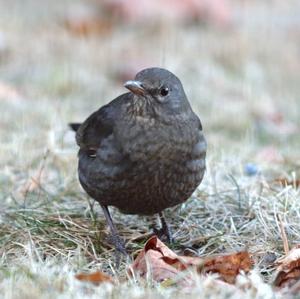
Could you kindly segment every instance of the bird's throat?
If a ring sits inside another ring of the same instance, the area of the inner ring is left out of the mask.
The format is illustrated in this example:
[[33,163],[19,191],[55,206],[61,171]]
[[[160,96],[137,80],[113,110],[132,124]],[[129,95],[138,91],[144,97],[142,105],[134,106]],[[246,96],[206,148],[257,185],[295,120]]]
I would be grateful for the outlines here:
[[157,114],[156,107],[152,100],[146,97],[134,96],[131,102],[129,103],[127,113],[133,117],[137,117],[141,118],[150,119],[156,116]]

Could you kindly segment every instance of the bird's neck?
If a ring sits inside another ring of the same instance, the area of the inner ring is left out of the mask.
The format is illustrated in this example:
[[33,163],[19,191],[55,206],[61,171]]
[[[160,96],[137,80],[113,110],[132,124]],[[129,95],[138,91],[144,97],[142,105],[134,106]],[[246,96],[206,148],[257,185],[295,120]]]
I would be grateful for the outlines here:
[[134,96],[133,98],[128,104],[126,108],[127,112],[126,114],[131,118],[150,118],[148,119],[155,117],[157,110],[156,112],[156,107],[151,103],[149,99],[145,98],[142,99]]
[[150,100],[146,98],[142,99],[134,97],[127,105],[126,110],[126,114],[131,120],[139,122],[140,121],[144,123],[147,122],[160,122],[168,124],[173,122],[177,120],[181,120],[191,115],[192,111],[191,107],[187,101],[187,104],[180,107],[180,109],[172,111],[165,111],[159,104],[155,104]]

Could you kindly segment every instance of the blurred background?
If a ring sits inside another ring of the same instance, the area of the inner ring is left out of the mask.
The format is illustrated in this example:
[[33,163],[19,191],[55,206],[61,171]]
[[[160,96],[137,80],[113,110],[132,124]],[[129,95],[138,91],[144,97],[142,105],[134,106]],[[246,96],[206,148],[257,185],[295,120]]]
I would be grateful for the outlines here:
[[85,195],[79,192],[76,170],[77,161],[74,134],[68,130],[67,122],[84,120],[88,115],[126,90],[122,87],[124,81],[133,78],[137,72],[146,67],[157,66],[164,67],[175,73],[182,81],[193,108],[201,118],[208,142],[208,174],[203,185],[204,190],[215,178],[209,174],[220,171],[217,165],[222,161],[222,171],[242,174],[244,165],[250,166],[245,171],[249,176],[263,170],[266,175],[271,170],[277,172],[274,178],[284,175],[291,177],[299,172],[300,80],[300,1],[252,0],[150,0],[114,0],[110,1],[92,0],[26,0],[0,0],[0,194],[1,206],[8,211],[13,207],[28,206],[37,207],[48,200],[69,208],[75,197],[80,201]]

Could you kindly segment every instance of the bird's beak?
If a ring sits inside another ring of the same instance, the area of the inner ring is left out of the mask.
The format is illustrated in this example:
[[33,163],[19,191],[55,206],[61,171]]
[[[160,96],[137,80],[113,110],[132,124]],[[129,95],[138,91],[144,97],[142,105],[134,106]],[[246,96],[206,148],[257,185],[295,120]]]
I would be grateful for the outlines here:
[[133,93],[137,95],[143,95],[145,94],[145,90],[140,81],[132,80],[128,81],[124,84],[124,87],[128,89]]

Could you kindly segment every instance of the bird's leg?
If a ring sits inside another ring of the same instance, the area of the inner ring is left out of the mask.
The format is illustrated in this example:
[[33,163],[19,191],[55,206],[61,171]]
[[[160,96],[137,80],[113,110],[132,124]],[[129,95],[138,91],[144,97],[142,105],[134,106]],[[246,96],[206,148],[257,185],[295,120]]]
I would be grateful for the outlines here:
[[157,230],[158,229],[154,229],[154,233],[158,235],[160,237],[165,237],[168,243],[171,244],[173,243],[173,240],[171,232],[169,227],[165,219],[163,212],[160,212],[159,215],[160,220],[161,224],[161,229]]
[[166,236],[168,243],[172,244],[173,242],[173,240],[171,232],[169,227],[164,216],[163,212],[161,212],[160,211],[159,216],[161,223],[162,227],[161,229],[162,233]]
[[109,226],[111,233],[111,241],[115,247],[117,252],[117,262],[115,263],[119,264],[119,253],[121,253],[126,256],[128,256],[128,255],[125,248],[124,241],[120,238],[116,228],[114,224],[110,214],[107,206],[105,205],[101,205],[103,211],[107,222]]

